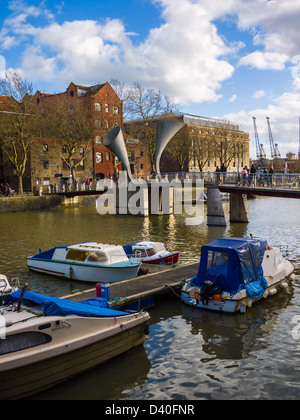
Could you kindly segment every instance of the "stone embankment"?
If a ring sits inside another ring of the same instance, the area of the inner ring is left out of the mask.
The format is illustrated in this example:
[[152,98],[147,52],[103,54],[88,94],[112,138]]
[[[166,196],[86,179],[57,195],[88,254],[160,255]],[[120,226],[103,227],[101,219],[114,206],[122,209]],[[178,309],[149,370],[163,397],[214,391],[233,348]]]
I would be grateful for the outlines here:
[[8,198],[2,197],[0,199],[0,213],[11,212],[15,212],[33,210],[40,210],[49,209],[61,204],[62,202],[62,197],[56,196],[37,196],[39,197],[33,196],[22,196],[17,197],[6,197]]
[[45,210],[53,208],[58,206],[73,207],[84,207],[91,206],[95,205],[96,199],[100,196],[95,196],[83,197],[77,198],[76,202],[70,204],[65,198],[64,196],[60,196],[53,194],[54,195],[34,196],[25,196],[4,197],[0,197],[0,213],[13,212],[25,211],[38,210]]

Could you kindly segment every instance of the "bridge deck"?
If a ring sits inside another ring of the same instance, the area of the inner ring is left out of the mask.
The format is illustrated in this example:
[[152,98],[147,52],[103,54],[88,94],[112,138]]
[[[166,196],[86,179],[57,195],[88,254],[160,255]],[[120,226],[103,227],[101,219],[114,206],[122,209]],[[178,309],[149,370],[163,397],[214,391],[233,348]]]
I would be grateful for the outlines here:
[[256,187],[236,186],[228,185],[219,185],[220,192],[231,193],[235,193],[248,195],[265,196],[272,197],[293,198],[300,199],[300,191],[295,189],[286,189],[266,187]]

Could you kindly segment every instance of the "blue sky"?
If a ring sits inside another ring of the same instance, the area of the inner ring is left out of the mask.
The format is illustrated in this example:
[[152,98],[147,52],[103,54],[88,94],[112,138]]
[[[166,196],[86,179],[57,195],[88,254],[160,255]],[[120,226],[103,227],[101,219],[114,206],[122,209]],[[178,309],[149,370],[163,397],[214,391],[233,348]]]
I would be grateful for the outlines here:
[[71,81],[80,84],[91,84],[109,81],[113,78],[128,85],[138,81],[145,87],[158,89],[173,98],[182,112],[234,121],[251,135],[251,156],[255,157],[255,149],[252,116],[256,117],[260,139],[269,155],[266,116],[270,117],[274,139],[283,155],[290,151],[297,154],[299,145],[300,87],[300,39],[299,35],[300,9],[300,0],[104,0],[79,2],[75,0],[2,0],[0,14],[0,72],[11,69],[17,70],[38,89],[50,93],[64,91]]

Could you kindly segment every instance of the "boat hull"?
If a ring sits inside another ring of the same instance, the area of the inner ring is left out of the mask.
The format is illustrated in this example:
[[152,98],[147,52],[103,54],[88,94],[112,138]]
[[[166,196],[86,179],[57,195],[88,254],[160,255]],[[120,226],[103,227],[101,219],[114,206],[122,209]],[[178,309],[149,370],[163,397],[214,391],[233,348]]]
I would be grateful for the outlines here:
[[156,257],[142,258],[140,261],[144,264],[155,264],[174,265],[178,263],[179,256],[179,252],[175,252],[164,256]]
[[125,266],[89,266],[82,264],[55,262],[29,258],[27,260],[28,269],[50,275],[69,279],[94,283],[112,283],[121,281],[136,277],[140,266],[137,264],[132,264]]
[[194,297],[183,291],[182,290],[181,297],[182,301],[189,306],[196,308],[228,313],[245,312],[247,307],[251,307],[255,303],[261,300],[265,300],[265,299],[278,293],[284,289],[288,284],[287,282],[288,278],[286,278],[271,284],[267,289],[266,293],[261,297],[252,299],[244,294],[238,294],[241,298],[234,299],[230,299],[230,298],[220,301],[209,299],[208,302],[203,303]]
[[144,342],[145,338],[144,332],[145,328],[145,324],[140,324],[110,337],[71,352],[67,352],[59,356],[25,366],[3,372],[0,383],[0,391],[1,399],[21,399],[37,393],[84,372],[122,353],[140,345]]

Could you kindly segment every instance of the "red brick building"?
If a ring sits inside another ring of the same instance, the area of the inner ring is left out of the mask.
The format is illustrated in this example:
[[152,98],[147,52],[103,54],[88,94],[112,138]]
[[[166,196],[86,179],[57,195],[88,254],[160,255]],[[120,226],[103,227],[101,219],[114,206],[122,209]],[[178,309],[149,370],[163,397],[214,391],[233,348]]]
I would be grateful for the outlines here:
[[93,110],[95,127],[94,132],[94,140],[93,144],[92,163],[93,170],[89,177],[93,179],[109,178],[113,177],[115,170],[115,166],[112,153],[102,144],[105,136],[110,130],[117,126],[122,128],[123,120],[123,104],[112,88],[109,83],[99,84],[91,86],[84,86],[71,83],[66,91],[62,93],[52,95],[43,93],[37,91],[35,95],[37,106],[41,106],[49,101],[58,100],[65,102],[71,107],[77,101],[83,101]]

